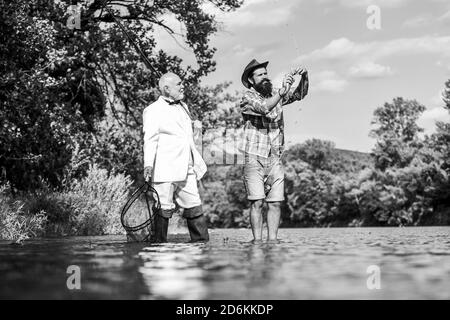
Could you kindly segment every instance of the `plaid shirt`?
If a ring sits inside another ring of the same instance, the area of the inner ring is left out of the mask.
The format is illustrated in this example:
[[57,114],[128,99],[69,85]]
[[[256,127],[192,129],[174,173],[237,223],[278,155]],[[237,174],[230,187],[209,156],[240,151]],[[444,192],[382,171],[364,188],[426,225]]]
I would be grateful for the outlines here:
[[[302,77],[298,87],[292,92],[290,92],[267,114],[266,99],[253,88],[245,92],[240,103],[241,111],[245,122],[244,129],[243,150],[245,154],[250,154],[268,158],[270,154],[280,157],[284,150],[284,123],[282,106],[293,102],[302,100],[308,93],[309,82],[307,72]],[[272,96],[278,92],[275,88],[272,92]]]

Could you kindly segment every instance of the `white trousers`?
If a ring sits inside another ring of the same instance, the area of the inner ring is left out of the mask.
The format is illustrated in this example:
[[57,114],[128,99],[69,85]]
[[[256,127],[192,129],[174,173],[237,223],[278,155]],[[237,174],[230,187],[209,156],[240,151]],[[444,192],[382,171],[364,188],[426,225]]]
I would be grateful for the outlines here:
[[175,208],[176,206],[174,202],[174,199],[179,206],[185,209],[196,207],[201,205],[201,201],[198,189],[197,181],[196,176],[191,165],[189,165],[188,172],[186,180],[182,181],[174,182],[164,182],[154,183],[153,186],[157,192],[159,196],[161,205],[161,209],[166,210],[170,210]]

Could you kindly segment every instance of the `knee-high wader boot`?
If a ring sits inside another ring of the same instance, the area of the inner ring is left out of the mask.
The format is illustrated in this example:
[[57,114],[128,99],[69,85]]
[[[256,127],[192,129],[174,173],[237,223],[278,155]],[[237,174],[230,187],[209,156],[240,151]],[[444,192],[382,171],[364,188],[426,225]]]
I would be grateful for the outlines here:
[[204,215],[201,206],[190,208],[184,210],[184,216],[187,220],[187,225],[191,238],[191,242],[201,242],[199,241],[205,242],[209,241],[209,236],[206,217]]
[[154,237],[153,242],[159,243],[166,242],[167,242],[167,238],[168,230],[169,220],[172,216],[173,212],[173,210],[160,210],[160,212],[157,212],[154,217]]

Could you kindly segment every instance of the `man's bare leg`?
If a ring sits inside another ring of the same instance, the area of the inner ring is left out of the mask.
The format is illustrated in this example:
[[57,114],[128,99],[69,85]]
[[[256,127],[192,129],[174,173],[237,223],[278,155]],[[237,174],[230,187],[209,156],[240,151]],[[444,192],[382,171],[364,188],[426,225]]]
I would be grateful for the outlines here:
[[268,205],[267,221],[268,229],[268,241],[273,241],[277,240],[278,227],[279,227],[281,211],[280,206],[280,202],[269,202]]
[[251,202],[250,215],[250,220],[253,234],[254,238],[254,241],[262,241],[262,231],[263,221],[262,212],[263,200],[253,200],[249,202]]

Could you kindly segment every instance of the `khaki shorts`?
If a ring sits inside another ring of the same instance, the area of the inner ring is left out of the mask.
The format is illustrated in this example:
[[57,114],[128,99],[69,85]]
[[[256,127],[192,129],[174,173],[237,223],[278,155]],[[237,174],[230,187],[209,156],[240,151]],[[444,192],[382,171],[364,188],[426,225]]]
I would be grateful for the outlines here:
[[284,201],[284,170],[280,158],[276,156],[270,156],[266,158],[254,155],[246,154],[244,160],[244,182],[247,192],[247,196],[248,200],[258,200],[265,199],[266,202],[279,202]]

